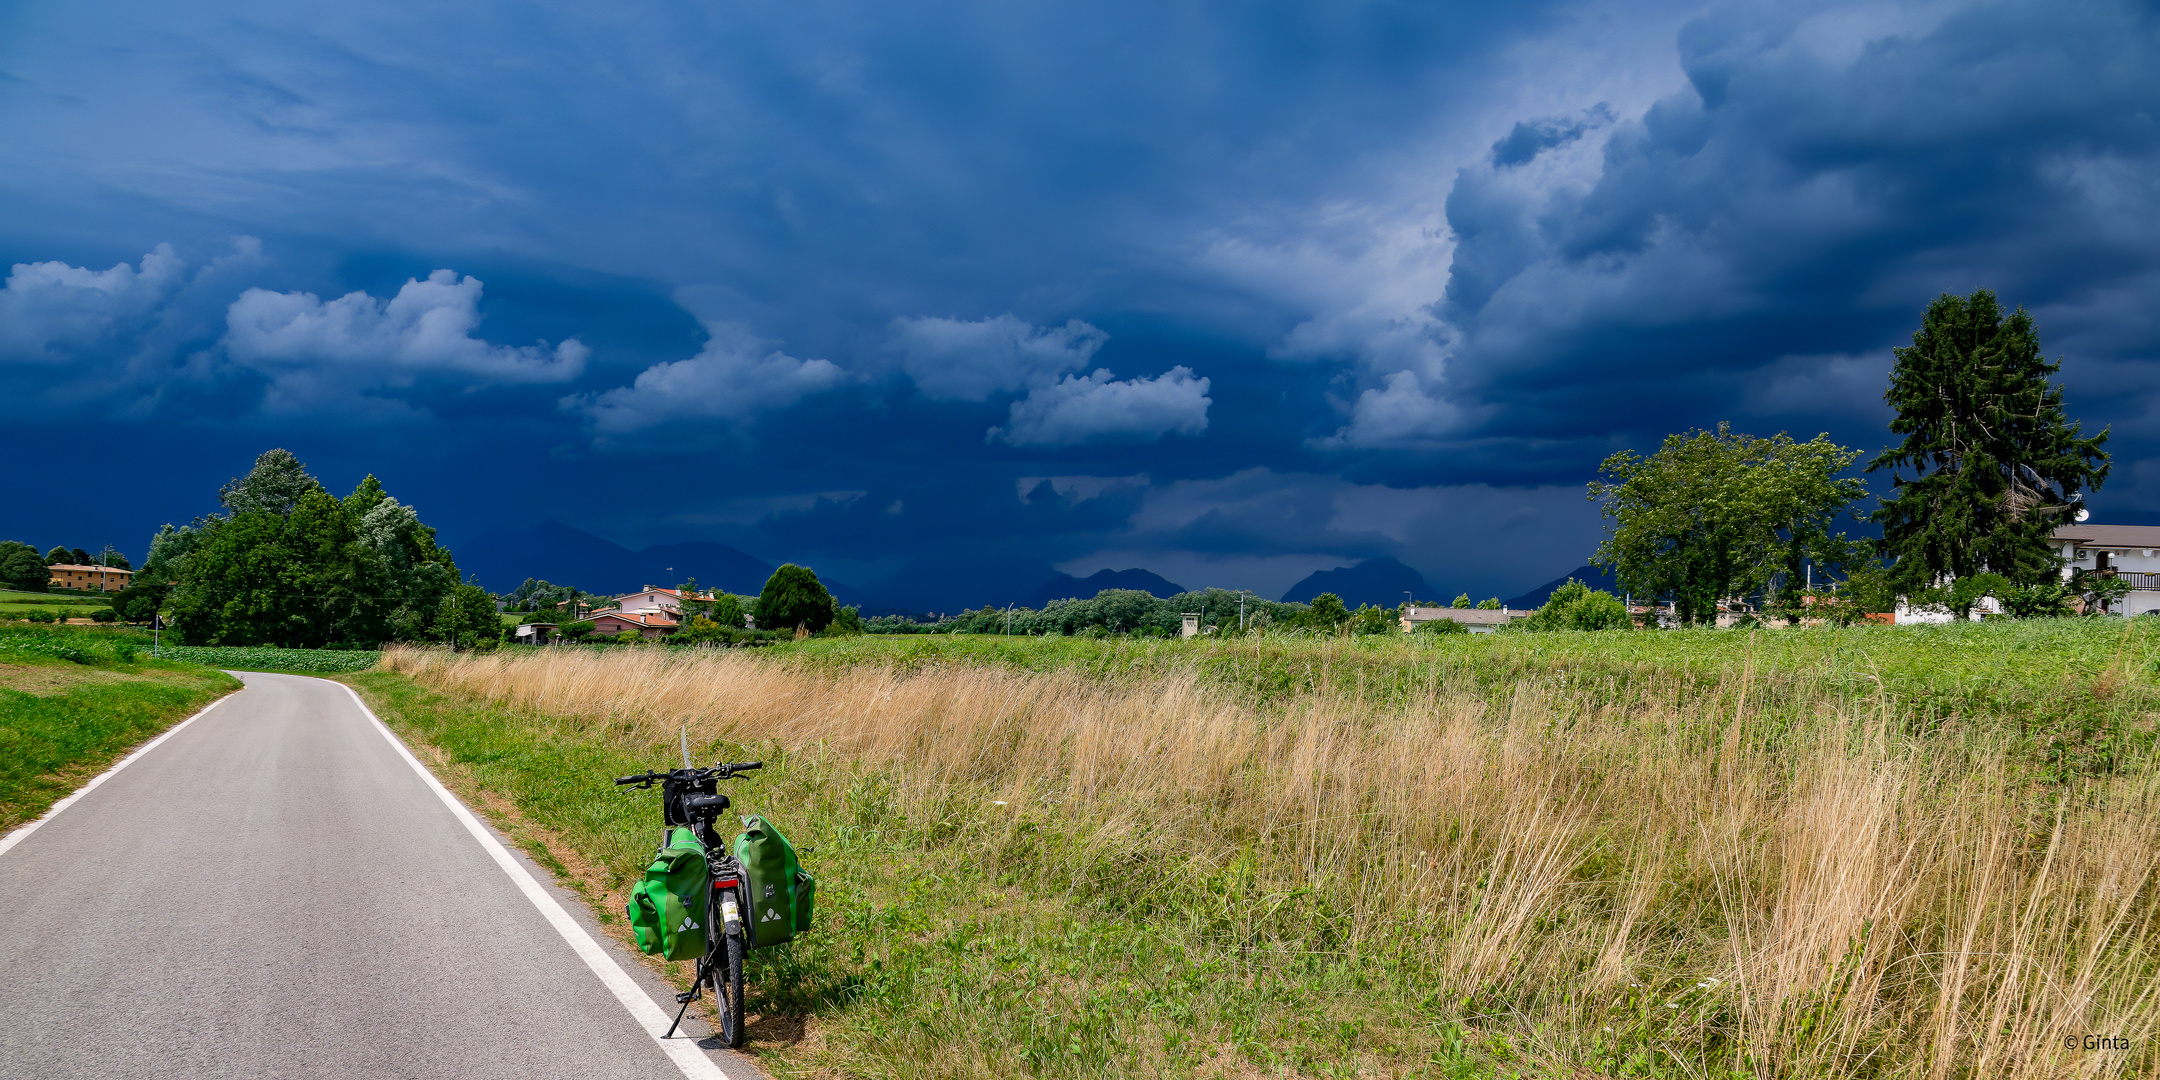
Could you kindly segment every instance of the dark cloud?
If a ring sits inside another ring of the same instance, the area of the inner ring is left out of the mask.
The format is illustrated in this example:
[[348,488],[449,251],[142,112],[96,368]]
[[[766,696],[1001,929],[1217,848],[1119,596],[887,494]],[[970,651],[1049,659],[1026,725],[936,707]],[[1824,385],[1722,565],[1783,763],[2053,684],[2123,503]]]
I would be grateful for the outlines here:
[[1390,554],[1443,588],[1506,596],[1580,564],[1597,532],[1579,485],[1604,455],[1717,421],[1881,445],[1881,377],[1930,296],[1985,286],[2033,309],[2090,426],[2114,423],[2120,468],[2099,504],[2114,517],[2160,516],[2160,471],[2142,466],[2160,438],[2160,50],[2150,9],[2133,5],[1733,6],[1686,12],[1640,0],[1599,5],[754,5],[166,6],[115,19],[80,6],[1,16],[0,263],[0,398],[19,439],[142,483],[139,498],[51,496],[32,475],[0,483],[25,539],[118,542],[209,508],[210,492],[266,445],[288,444],[340,488],[372,470],[454,539],[555,517],[624,543],[722,539],[770,560],[811,557],[861,587],[885,582],[922,605],[959,580],[979,599],[1033,573],[1145,566],[1180,582],[1279,589],[1314,570]]
[[1612,113],[1605,103],[1599,103],[1578,118],[1549,117],[1517,122],[1507,136],[1493,144],[1491,162],[1498,169],[1527,164],[1544,151],[1572,143],[1592,129],[1613,122]]

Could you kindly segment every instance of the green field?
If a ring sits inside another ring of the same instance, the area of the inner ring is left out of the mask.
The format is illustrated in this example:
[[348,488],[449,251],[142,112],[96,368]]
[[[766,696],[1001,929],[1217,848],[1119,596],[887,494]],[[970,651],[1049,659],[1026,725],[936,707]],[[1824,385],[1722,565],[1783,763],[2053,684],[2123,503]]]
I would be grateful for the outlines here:
[[42,593],[0,589],[0,618],[18,618],[34,611],[45,611],[72,617],[87,617],[90,612],[110,606],[106,598],[98,594]]
[[[1197,642],[953,637],[821,639],[752,651],[555,650],[482,658],[396,652],[355,681],[404,737],[438,752],[439,772],[587,895],[618,932],[620,898],[653,842],[652,801],[618,794],[606,778],[670,762],[683,723],[703,757],[762,757],[769,769],[730,793],[816,850],[804,862],[819,878],[820,931],[752,962],[753,1051],[779,1076],[1433,1076],[1871,1077],[2149,1073],[2160,1066],[2160,844],[2160,770],[2154,769],[2156,621],[2069,620],[1932,627]],[[2096,1057],[2061,1050],[2064,1030],[2128,1032],[2135,1050]]]
[[158,656],[186,663],[221,669],[294,673],[316,675],[342,674],[359,671],[375,666],[381,653],[373,650],[328,650],[290,649],[261,646],[182,646],[166,644],[157,649]]
[[132,748],[240,684],[231,677],[199,666],[149,657],[148,650],[117,634],[84,630],[0,627],[0,830],[30,820]]

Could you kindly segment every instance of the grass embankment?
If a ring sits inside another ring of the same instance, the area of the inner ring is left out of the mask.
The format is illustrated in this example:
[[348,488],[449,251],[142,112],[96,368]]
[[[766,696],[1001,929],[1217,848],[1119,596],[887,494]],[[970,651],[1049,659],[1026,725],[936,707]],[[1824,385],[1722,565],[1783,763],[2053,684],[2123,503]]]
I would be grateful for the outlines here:
[[[612,792],[609,776],[671,761],[683,722],[704,757],[763,756],[772,766],[732,792],[818,852],[820,931],[753,965],[754,1036],[776,1072],[895,1076],[1585,1075],[1684,1076],[2045,1076],[2160,1071],[2159,778],[2153,768],[2153,631],[2110,621],[1847,631],[1506,636],[1434,641],[1221,643],[851,639],[760,651],[570,650],[483,657],[392,651],[382,672],[358,676],[389,719],[555,850],[611,915],[657,836],[652,801]],[[2123,1040],[2120,1049],[2085,1048],[2087,1035]]]
[[149,658],[147,649],[105,632],[0,627],[0,831],[30,821],[137,745],[241,684],[227,674],[190,664]]

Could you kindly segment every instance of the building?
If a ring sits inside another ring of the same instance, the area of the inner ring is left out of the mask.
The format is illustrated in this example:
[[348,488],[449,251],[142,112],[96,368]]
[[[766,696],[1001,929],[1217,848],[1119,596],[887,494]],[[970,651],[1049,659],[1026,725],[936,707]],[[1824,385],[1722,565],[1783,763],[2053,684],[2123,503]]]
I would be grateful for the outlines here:
[[647,640],[657,640],[674,632],[680,627],[679,613],[662,610],[624,611],[612,610],[596,614],[589,620],[596,635],[615,635],[630,630],[636,631]]
[[46,567],[52,576],[47,587],[92,591],[113,592],[127,588],[132,578],[133,571],[94,565],[56,564]]
[[2108,574],[2127,581],[2132,589],[2117,606],[2116,614],[2135,615],[2160,610],[2160,526],[2108,525],[2086,522],[2056,528],[2051,537],[2065,563],[2063,574],[2066,580],[2080,570]]
[[525,623],[517,625],[513,632],[514,642],[520,644],[541,645],[548,644],[557,629],[557,624],[549,623]]
[[1419,624],[1445,619],[1463,624],[1472,633],[1492,633],[1501,627],[1530,616],[1532,612],[1527,610],[1462,608],[1411,605],[1403,609],[1399,621],[1403,632],[1413,632]]

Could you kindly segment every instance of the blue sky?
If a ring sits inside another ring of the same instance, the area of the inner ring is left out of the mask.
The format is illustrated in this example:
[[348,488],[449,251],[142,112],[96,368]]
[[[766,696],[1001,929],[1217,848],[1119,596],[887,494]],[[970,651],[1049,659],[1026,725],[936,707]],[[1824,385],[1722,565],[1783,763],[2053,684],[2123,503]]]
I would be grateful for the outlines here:
[[1310,571],[1393,554],[1445,590],[1508,595],[1581,563],[1599,534],[1582,486],[1603,456],[1697,425],[1832,436],[1871,455],[1886,443],[1883,377],[1931,296],[1986,287],[2034,312],[2087,429],[2113,426],[2116,474],[2092,502],[2107,521],[2160,521],[2152,405],[2160,380],[2160,17],[2148,4],[1090,4],[132,5],[0,4],[0,409],[21,465],[0,482],[0,535],[140,553],[155,526],[213,509],[215,487],[268,446],[288,446],[340,491],[372,471],[452,540],[554,518],[626,544],[720,539],[768,560],[805,560],[850,583],[962,580],[989,567],[1150,568],[1178,582],[1279,592]]

